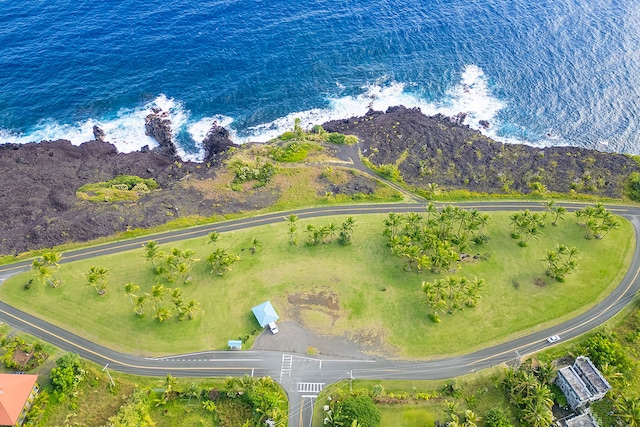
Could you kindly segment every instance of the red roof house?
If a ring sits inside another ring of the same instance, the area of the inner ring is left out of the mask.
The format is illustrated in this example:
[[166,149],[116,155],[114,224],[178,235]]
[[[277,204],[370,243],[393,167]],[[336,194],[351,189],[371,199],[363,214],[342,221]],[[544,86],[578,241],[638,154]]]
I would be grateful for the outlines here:
[[34,399],[38,389],[36,383],[38,375],[10,374],[0,374],[0,426],[20,426],[24,420],[26,413]]

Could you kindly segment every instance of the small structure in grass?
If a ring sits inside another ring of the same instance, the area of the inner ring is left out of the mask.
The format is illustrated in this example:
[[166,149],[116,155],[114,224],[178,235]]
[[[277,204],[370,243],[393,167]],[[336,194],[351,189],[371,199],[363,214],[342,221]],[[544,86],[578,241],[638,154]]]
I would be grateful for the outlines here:
[[265,302],[252,308],[252,312],[253,312],[258,322],[262,328],[269,326],[271,330],[274,334],[277,333],[277,327],[275,327],[275,322],[279,319],[278,315],[270,301]]

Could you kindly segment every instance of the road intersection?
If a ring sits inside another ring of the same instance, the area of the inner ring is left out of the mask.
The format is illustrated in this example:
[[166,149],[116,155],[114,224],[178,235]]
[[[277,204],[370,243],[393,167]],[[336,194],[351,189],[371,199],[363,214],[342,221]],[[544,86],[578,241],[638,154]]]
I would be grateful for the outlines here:
[[[636,245],[633,259],[628,272],[617,288],[602,301],[583,314],[547,329],[468,354],[439,360],[419,361],[395,361],[380,359],[349,359],[329,357],[316,358],[305,355],[267,351],[211,351],[151,358],[121,353],[104,347],[10,306],[0,300],[0,320],[18,329],[103,366],[108,364],[110,369],[138,375],[163,376],[168,375],[190,377],[269,376],[277,380],[289,395],[289,426],[294,427],[311,426],[311,416],[315,398],[324,387],[342,380],[353,378],[366,379],[439,379],[450,378],[518,359],[525,355],[537,352],[550,345],[545,339],[549,336],[559,334],[564,340],[573,338],[595,328],[614,316],[632,301],[640,288],[640,248]],[[290,212],[269,214],[201,226],[71,251],[64,254],[63,263],[137,248],[150,239],[163,243],[203,236],[214,230],[223,232],[283,221],[284,216],[294,213],[300,218],[339,215],[354,215],[395,212],[424,212],[424,204],[406,203],[396,204],[336,206],[304,209]],[[478,202],[474,203],[457,203],[458,206],[486,211],[505,211],[527,209],[543,209],[540,203],[518,202]],[[634,226],[637,242],[640,228],[640,209],[633,207],[609,207],[611,211],[630,220]],[[0,283],[7,277],[29,269],[30,261],[24,261],[0,267]],[[582,208],[581,204],[563,204],[569,210]]]

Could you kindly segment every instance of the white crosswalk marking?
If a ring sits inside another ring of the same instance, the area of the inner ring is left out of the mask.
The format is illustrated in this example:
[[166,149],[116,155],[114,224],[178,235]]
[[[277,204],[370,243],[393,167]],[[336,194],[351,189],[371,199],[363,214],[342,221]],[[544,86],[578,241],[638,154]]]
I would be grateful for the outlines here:
[[313,392],[317,393],[321,391],[324,387],[325,383],[297,383],[297,392]]
[[290,377],[291,373],[292,364],[293,360],[293,355],[283,354],[282,356],[282,360],[280,378],[280,382],[285,376],[288,378]]

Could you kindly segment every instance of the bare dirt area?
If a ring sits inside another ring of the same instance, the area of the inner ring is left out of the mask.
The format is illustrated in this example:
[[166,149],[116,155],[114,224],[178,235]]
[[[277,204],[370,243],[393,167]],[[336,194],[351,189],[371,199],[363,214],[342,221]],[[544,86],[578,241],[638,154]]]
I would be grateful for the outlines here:
[[276,336],[265,330],[255,341],[253,349],[293,352],[301,354],[359,358],[369,358],[376,356],[392,358],[394,353],[386,342],[387,332],[381,328],[365,328],[338,334],[334,329],[335,322],[346,314],[341,309],[338,296],[328,288],[311,291],[292,293],[287,296],[288,306],[284,308],[289,321],[278,323],[280,331]]

